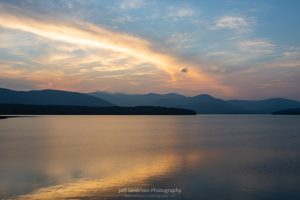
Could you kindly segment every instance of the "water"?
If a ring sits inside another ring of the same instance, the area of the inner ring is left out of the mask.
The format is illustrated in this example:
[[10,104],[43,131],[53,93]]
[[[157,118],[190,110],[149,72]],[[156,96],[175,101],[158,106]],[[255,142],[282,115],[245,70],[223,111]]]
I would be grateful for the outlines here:
[[[300,199],[300,118],[296,116],[288,116],[206,115],[204,116],[49,116],[14,118],[0,120],[0,199],[145,199],[158,199],[166,197],[174,199]],[[175,190],[168,193],[158,191],[142,192],[137,189],[164,189],[169,188]]]

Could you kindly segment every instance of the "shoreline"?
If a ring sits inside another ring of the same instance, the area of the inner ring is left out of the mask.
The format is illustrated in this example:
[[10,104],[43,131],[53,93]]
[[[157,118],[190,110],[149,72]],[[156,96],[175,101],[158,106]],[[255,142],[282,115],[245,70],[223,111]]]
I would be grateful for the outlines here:
[[32,117],[34,116],[30,116],[24,115],[25,116],[20,115],[14,116],[6,115],[2,115],[1,117],[0,115],[0,120],[3,119],[13,118],[20,117]]
[[155,106],[146,106],[124,107],[113,106],[111,107],[102,107],[80,106],[76,106],[54,105],[38,105],[16,104],[0,104],[0,114],[3,114],[4,118],[6,116],[39,115],[196,115],[197,113],[191,110],[178,108],[161,107]]
[[17,116],[0,116],[0,119],[5,119],[15,117],[19,117]]

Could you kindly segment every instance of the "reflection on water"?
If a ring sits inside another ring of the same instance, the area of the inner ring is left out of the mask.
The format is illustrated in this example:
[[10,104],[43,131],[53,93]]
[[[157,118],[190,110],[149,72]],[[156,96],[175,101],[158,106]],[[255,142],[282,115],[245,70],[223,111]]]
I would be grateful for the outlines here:
[[127,193],[119,193],[120,188],[178,188],[182,190],[181,194],[176,194],[174,199],[300,199],[300,171],[300,119],[296,116],[219,116],[47,116],[27,118],[13,118],[0,120],[0,198],[25,199],[87,199],[92,198],[109,199],[113,197],[122,198]]

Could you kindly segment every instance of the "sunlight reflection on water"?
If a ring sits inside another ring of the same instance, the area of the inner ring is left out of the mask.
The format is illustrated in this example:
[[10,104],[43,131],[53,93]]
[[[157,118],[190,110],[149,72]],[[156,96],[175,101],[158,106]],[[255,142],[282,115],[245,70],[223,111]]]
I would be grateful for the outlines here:
[[300,165],[298,159],[300,155],[299,122],[298,117],[258,116],[44,116],[29,118],[13,118],[0,121],[0,197],[20,199],[76,199],[122,197],[127,194],[120,194],[119,189],[124,187],[141,188],[181,188],[183,193],[174,195],[179,199],[196,199],[202,197],[209,199],[221,198],[230,199],[262,199],[279,195],[299,197],[298,189],[300,177]]

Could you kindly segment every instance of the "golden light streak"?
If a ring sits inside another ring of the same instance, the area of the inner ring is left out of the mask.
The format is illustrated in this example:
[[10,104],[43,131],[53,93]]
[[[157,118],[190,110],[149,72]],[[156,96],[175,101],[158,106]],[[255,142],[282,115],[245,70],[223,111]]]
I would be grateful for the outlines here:
[[[168,155],[159,156],[156,162],[154,161],[152,165],[146,164],[139,164],[133,168],[127,169],[108,177],[102,179],[90,180],[83,180],[71,183],[64,184],[47,187],[30,194],[20,196],[14,199],[23,200],[35,200],[42,199],[44,200],[61,199],[78,198],[87,196],[96,195],[100,192],[106,191],[113,188],[119,187],[123,187],[127,183],[133,184],[134,183],[141,183],[152,177],[156,175],[164,174],[172,172],[172,166],[177,165],[179,161],[177,156],[172,154]],[[161,162],[162,159],[165,162]]]
[[159,65],[165,70],[171,74],[173,66],[165,66],[164,62],[158,58],[160,56],[156,54],[149,49],[149,43],[138,38],[132,37],[128,35],[118,33],[111,31],[106,30],[102,28],[94,26],[94,25],[82,22],[78,25],[65,24],[61,23],[53,22],[47,22],[41,21],[25,16],[18,16],[10,14],[11,13],[1,12],[0,15],[0,26],[5,28],[18,30],[22,31],[27,32],[51,39],[69,43],[77,45],[84,45],[97,48],[101,48],[125,53]]
[[[231,92],[229,88],[226,87],[210,76],[200,71],[198,67],[194,64],[177,58],[173,56],[156,51],[148,41],[122,33],[115,32],[86,22],[79,22],[75,24],[64,22],[51,21],[47,20],[42,20],[42,17],[35,16],[31,13],[22,14],[22,10],[14,7],[7,7],[0,3],[0,26],[9,29],[22,31],[44,37],[52,40],[59,41],[75,45],[79,45],[94,48],[104,49],[124,53],[142,60],[146,62],[154,64],[158,68],[168,73],[171,78],[169,81],[171,88],[200,88],[210,88],[221,93],[227,93]],[[187,78],[181,72],[180,74],[181,68],[186,66],[190,69]]]

